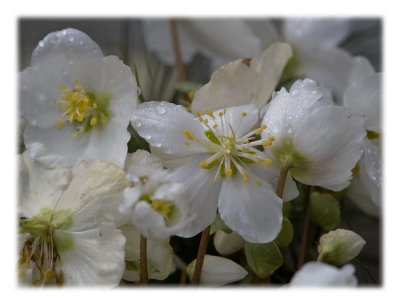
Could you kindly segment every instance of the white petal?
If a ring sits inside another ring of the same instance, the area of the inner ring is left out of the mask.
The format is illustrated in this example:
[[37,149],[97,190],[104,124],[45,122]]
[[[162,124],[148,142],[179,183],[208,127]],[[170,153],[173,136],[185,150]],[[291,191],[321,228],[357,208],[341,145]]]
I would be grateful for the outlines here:
[[333,94],[338,103],[340,104],[342,99],[343,93],[348,85],[351,72],[353,58],[346,52],[338,48],[324,48],[317,46],[314,47],[310,46],[303,46],[300,48],[296,48],[297,53],[295,54],[298,61],[298,75],[316,80],[325,87],[333,92]]
[[364,143],[364,153],[360,161],[360,177],[366,189],[369,194],[371,200],[379,207],[381,206],[382,184],[382,166],[381,153],[380,149],[369,140],[365,138]]
[[284,35],[287,40],[293,43],[298,44],[316,45],[326,47],[335,46],[347,36],[349,32],[350,20],[346,19],[313,19],[309,18],[307,19],[287,19],[284,23]]
[[372,201],[370,196],[369,191],[363,183],[360,177],[354,177],[351,182],[350,186],[346,189],[346,196],[350,199],[352,203],[356,204],[361,210],[369,215],[375,216],[375,217],[379,216],[381,212],[381,208],[377,204]]
[[[132,125],[140,135],[145,139],[153,146],[168,154],[190,154],[196,152],[204,152],[204,147],[196,142],[189,140],[183,132],[187,130],[199,139],[205,141],[209,141],[204,134],[204,131],[200,122],[182,106],[166,102],[146,102],[138,106],[132,117]],[[189,146],[184,145],[185,141],[189,143]]]
[[199,112],[203,113],[207,109],[213,110],[220,109],[225,107],[249,104],[255,104],[259,109],[269,100],[274,89],[288,60],[292,55],[291,46],[286,43],[276,43],[266,49],[260,58],[244,59],[240,59],[223,66],[212,75],[210,82],[197,91],[192,102],[192,112]]
[[280,39],[277,26],[275,26],[273,22],[269,20],[265,19],[245,19],[246,24],[249,26],[256,37],[258,37],[262,44],[262,48],[264,49]]
[[344,94],[344,105],[350,108],[352,114],[357,114],[363,116],[365,119],[365,129],[379,132],[381,129],[381,106],[382,108],[381,99],[381,89],[382,73],[377,73],[363,78],[347,88]]
[[367,58],[360,56],[358,56],[353,59],[353,65],[352,70],[350,76],[350,83],[352,84],[361,80],[362,78],[374,75],[375,71],[371,64]]
[[78,30],[72,28],[68,28],[63,30],[50,33],[40,42],[33,52],[31,62],[33,66],[53,55],[62,54],[68,58],[87,56],[94,57],[102,57],[103,55],[101,50],[97,44],[86,34]]
[[132,217],[132,221],[141,233],[148,238],[157,240],[169,238],[170,234],[166,229],[166,224],[164,219],[162,215],[151,208],[147,202],[143,201],[140,201],[135,205]]
[[218,208],[222,219],[226,225],[239,234],[248,242],[263,243],[270,242],[277,236],[281,229],[282,213],[282,201],[275,193],[271,186],[266,182],[262,180],[260,186],[256,185],[256,177],[251,175],[249,182],[243,182],[241,177],[237,176],[232,178],[228,177],[223,181],[218,202]]
[[[159,280],[163,280],[176,269],[173,262],[173,251],[169,243],[169,239],[158,241],[147,239],[147,254],[148,264],[158,270],[149,274],[149,278]],[[126,225],[120,228],[127,240],[125,246],[125,259],[128,261],[138,261],[140,257],[140,233],[133,225]],[[139,273],[135,270],[125,270],[123,277],[125,280],[132,281],[139,281]]]
[[[57,209],[68,209],[74,211],[74,231],[84,230],[91,227],[92,223],[96,223],[99,217],[105,218],[118,224],[122,224],[126,217],[118,212],[118,207],[123,201],[124,190],[130,183],[125,177],[124,171],[116,165],[101,161],[89,163],[83,161],[74,166],[73,171],[73,178],[57,204]],[[98,210],[101,216],[95,215]]]
[[64,191],[68,186],[72,176],[72,172],[70,168],[58,168],[50,170],[44,167],[39,163],[30,158],[29,154],[26,152],[19,157],[19,202],[20,216],[29,217],[35,216],[41,207],[46,207],[53,209]]
[[229,255],[243,248],[243,247],[245,243],[244,239],[239,235],[237,233],[233,232],[229,234],[228,234],[220,230],[215,233],[214,238],[214,245],[217,252],[223,255]]
[[173,181],[184,183],[187,189],[190,190],[188,203],[190,203],[190,215],[187,217],[193,217],[193,220],[176,235],[183,237],[191,237],[199,233],[212,223],[215,218],[217,209],[217,205],[220,187],[220,180],[214,183],[209,182],[216,175],[216,169],[207,170],[199,168],[199,162],[207,158],[208,155],[196,155],[186,164],[173,170],[168,177]]
[[248,273],[245,269],[236,263],[231,260],[224,258],[216,256],[206,255],[204,259],[203,267],[200,279],[200,283],[205,285],[214,286],[221,286],[230,283],[238,281],[244,278]]
[[163,165],[160,159],[155,155],[148,152],[144,150],[139,149],[133,153],[129,153],[127,156],[125,163],[125,167],[129,172],[129,168],[134,167],[139,165],[144,166],[151,167],[157,169],[162,169]]
[[120,230],[116,229],[114,224],[108,223],[103,223],[97,228],[81,232],[72,233],[74,240],[74,247],[70,250],[60,253],[60,257],[64,264],[62,267],[64,274],[64,280],[66,285],[77,286],[117,286],[121,279],[125,267],[124,258],[124,251],[125,239]]
[[244,21],[235,19],[224,20],[212,19],[193,19],[181,21],[182,26],[184,26],[186,31],[204,55],[211,57],[223,58],[229,60],[233,60],[242,57],[250,57],[260,55],[262,51],[261,42],[252,32],[248,26]]
[[346,265],[340,269],[327,264],[316,262],[308,262],[294,275],[290,283],[290,286],[329,286],[333,287],[342,286],[351,287],[357,285],[357,280],[353,274],[355,269],[352,265]]
[[[161,19],[147,19],[142,21],[143,35],[146,46],[151,52],[155,52],[160,59],[167,65],[175,65],[175,58],[171,36],[170,20]],[[186,32],[181,22],[177,23],[178,36],[181,54],[184,63],[188,63],[192,58],[196,50],[196,46],[189,35]]]

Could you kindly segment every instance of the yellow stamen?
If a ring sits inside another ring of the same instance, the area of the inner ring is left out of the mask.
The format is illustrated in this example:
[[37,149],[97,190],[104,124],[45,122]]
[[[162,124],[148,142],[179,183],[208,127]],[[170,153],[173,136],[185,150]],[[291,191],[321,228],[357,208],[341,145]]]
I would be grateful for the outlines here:
[[247,176],[243,176],[242,181],[244,182],[248,182],[249,181],[249,177]]
[[232,176],[233,174],[233,170],[231,168],[227,168],[226,170],[225,168],[225,174],[228,176]]
[[203,160],[199,162],[199,167],[203,169],[206,169],[208,167],[208,163],[204,160]]
[[215,117],[212,111],[210,110],[206,110],[205,113],[209,116],[214,120],[215,120]]
[[79,135],[76,133],[74,133],[70,135],[72,138],[75,138]]
[[191,131],[187,129],[186,128],[183,132],[184,136],[185,134],[189,140],[194,140],[197,138],[189,132]]
[[242,114],[242,117],[246,117],[247,115],[246,111],[245,113],[244,111]]
[[267,139],[272,142],[275,140],[275,137],[273,136],[271,136]]
[[262,184],[263,183],[259,180],[256,180],[255,182],[257,186],[261,186]]
[[96,119],[95,117],[90,120],[90,125],[93,126],[97,124],[97,117]]
[[187,146],[191,145],[187,142],[182,143],[186,146]]

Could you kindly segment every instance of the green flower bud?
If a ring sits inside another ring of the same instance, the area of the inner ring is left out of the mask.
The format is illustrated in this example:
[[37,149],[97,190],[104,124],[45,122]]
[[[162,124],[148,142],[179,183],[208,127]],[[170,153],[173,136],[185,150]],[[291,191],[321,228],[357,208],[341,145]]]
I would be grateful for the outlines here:
[[326,262],[327,263],[338,266],[342,265],[348,262],[354,258],[360,253],[366,242],[362,237],[355,233],[351,231],[342,229],[337,229],[321,236],[319,243],[318,250],[319,254],[318,261]]

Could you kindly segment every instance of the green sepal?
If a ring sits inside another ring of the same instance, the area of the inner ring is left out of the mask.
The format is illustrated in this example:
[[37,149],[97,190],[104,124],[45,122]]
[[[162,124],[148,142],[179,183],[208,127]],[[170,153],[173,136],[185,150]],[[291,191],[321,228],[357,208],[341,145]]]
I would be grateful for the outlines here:
[[310,196],[310,219],[312,223],[319,226],[328,231],[333,230],[339,227],[340,223],[340,206],[337,200],[333,196],[329,194],[325,194],[317,192],[312,192]]
[[257,277],[261,279],[265,279],[272,275],[283,263],[283,257],[279,248],[275,242],[260,244],[250,243],[246,242],[244,247],[246,259],[248,264]]
[[220,230],[227,234],[233,233],[232,232],[232,230],[224,223],[219,214],[217,214],[215,219],[213,223],[211,224],[210,233],[211,234],[215,233],[216,231]]
[[274,241],[278,247],[283,248],[287,247],[292,242],[293,238],[293,228],[292,224],[289,219],[288,220],[285,216],[282,221],[282,227],[280,232]]

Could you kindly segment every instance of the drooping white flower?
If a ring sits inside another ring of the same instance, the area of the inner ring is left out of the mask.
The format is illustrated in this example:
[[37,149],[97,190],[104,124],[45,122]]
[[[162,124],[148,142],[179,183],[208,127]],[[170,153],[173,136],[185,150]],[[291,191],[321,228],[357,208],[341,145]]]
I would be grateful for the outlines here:
[[163,240],[179,232],[191,219],[188,203],[188,198],[187,191],[183,183],[178,183],[168,177],[168,170],[164,169],[159,158],[143,150],[139,150],[132,154],[128,154],[125,165],[128,179],[132,182],[132,186],[128,187],[125,191],[124,196],[124,200],[119,209],[122,214],[128,215],[131,221],[142,234],[150,239],[159,240]]
[[100,161],[89,163],[82,161],[72,168],[63,168],[47,169],[24,153],[21,158],[20,167],[19,213],[20,219],[20,240],[21,244],[19,265],[20,275],[31,274],[34,285],[60,284],[76,286],[90,285],[113,286],[118,285],[124,270],[124,252],[125,238],[112,222],[114,213],[123,197],[123,190],[129,183],[122,169],[113,164]]
[[72,165],[79,160],[104,160],[123,166],[127,152],[127,145],[130,135],[127,129],[130,117],[137,103],[137,90],[136,80],[130,68],[126,66],[115,56],[104,57],[97,44],[85,34],[75,29],[66,29],[61,31],[49,33],[38,45],[32,55],[31,66],[20,73],[20,106],[21,114],[26,123],[24,138],[25,144],[31,156],[49,167]]
[[[245,269],[238,264],[228,259],[217,256],[205,255],[204,259],[203,266],[200,278],[200,284],[210,286],[222,286],[234,282],[238,281],[244,278],[248,273]],[[190,278],[193,276],[196,260],[194,260],[187,268],[187,272]]]
[[262,137],[275,137],[274,145],[266,152],[273,161],[281,167],[288,167],[290,175],[305,184],[320,186],[337,192],[348,186],[352,175],[351,171],[361,156],[363,140],[365,136],[364,119],[358,116],[351,116],[346,107],[334,105],[329,99],[324,98],[324,91],[320,89],[314,81],[307,79],[296,81],[288,92],[283,88],[278,92],[267,107],[262,123],[269,127],[262,132]]
[[353,265],[346,265],[341,268],[337,268],[333,266],[324,263],[316,262],[308,262],[294,275],[289,285],[289,286],[294,287],[306,286],[315,287],[319,286],[330,287],[353,287],[357,285],[357,280],[354,274],[355,269]]
[[[254,105],[247,105],[227,108],[212,112],[208,109],[207,114],[194,116],[180,106],[165,102],[147,102],[138,106],[132,118],[132,124],[139,134],[147,140],[151,146],[168,155],[170,159],[184,159],[186,163],[173,170],[169,176],[171,179],[185,184],[190,191],[189,201],[194,218],[179,235],[185,237],[193,236],[212,223],[216,215],[217,207],[223,220],[230,228],[238,233],[245,239],[251,242],[268,242],[274,239],[280,231],[282,218],[282,200],[276,196],[274,190],[270,184],[256,174],[254,168],[269,166],[271,162],[262,151],[254,147],[262,145],[267,149],[273,142],[274,138],[262,137],[257,141],[256,136],[261,134],[265,127],[255,127],[259,119],[258,110]],[[288,189],[293,188],[293,181],[288,181]]]
[[368,61],[368,60],[362,57],[356,57],[352,71],[352,81],[344,94],[344,105],[347,106],[352,114],[364,116],[365,121],[365,128],[368,132],[370,139],[366,137],[363,144],[364,148],[364,153],[358,165],[355,176],[348,190],[347,195],[361,208],[367,213],[375,215],[379,214],[381,202],[382,172],[382,167],[380,143],[381,127],[381,89],[382,73],[376,73]]
[[[158,241],[147,239],[147,253],[148,273],[149,279],[163,280],[168,277],[171,273],[175,271],[175,266],[173,262],[173,251],[169,243],[169,239]],[[132,225],[125,225],[120,228],[126,239],[125,250],[125,262],[126,268],[123,277],[124,280],[131,281],[139,281],[140,238],[140,232]]]

